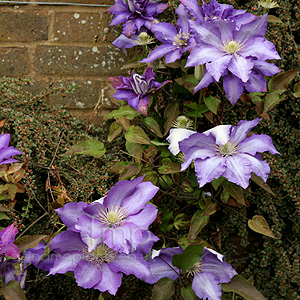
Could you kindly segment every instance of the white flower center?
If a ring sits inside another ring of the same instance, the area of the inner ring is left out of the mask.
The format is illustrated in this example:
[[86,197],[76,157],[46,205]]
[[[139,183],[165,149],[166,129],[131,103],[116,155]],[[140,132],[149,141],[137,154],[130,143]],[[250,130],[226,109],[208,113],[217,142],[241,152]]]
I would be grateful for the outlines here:
[[201,273],[203,270],[202,260],[200,260],[195,263],[194,263],[192,267],[187,270],[186,272],[188,276],[193,276],[198,273]]
[[233,40],[229,41],[223,42],[222,46],[222,50],[226,52],[228,54],[235,54],[239,51],[244,48],[244,46],[241,42],[237,42]]
[[139,74],[134,74],[133,77],[134,84],[132,84],[132,87],[136,94],[143,94],[147,91],[148,87],[147,83],[146,82],[142,77],[143,76],[137,75]]
[[181,29],[179,32],[173,40],[173,45],[176,46],[178,47],[176,48],[184,47],[182,46],[187,46],[187,43],[190,37],[190,34],[188,33],[181,33]]
[[105,210],[101,210],[99,213],[98,220],[99,218],[100,222],[110,227],[116,227],[123,224],[125,220],[125,218],[128,216],[127,211],[127,210],[119,206],[115,206],[115,207],[106,208]]
[[105,263],[109,263],[114,260],[118,252],[111,249],[105,244],[101,243],[102,244],[98,245],[96,249],[90,252],[89,253],[87,247],[83,249],[84,259],[89,262],[93,264],[96,264],[99,269],[101,269],[102,264]]
[[230,156],[236,153],[237,153],[238,149],[238,145],[234,144],[236,143],[232,143],[229,141],[224,145],[216,145],[217,151],[218,153],[224,157]]

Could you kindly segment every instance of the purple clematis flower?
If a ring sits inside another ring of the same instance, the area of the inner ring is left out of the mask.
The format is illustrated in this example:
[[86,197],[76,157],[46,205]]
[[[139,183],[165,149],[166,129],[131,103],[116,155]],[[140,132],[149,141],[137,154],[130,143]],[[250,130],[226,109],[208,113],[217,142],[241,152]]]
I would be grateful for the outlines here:
[[188,17],[187,12],[184,6],[181,3],[175,12],[178,15],[177,30],[173,24],[163,22],[153,25],[151,30],[159,41],[163,44],[154,49],[147,58],[144,59],[140,62],[149,63],[157,59],[166,55],[165,63],[170,63],[175,61],[181,58],[182,54],[186,52],[191,50],[195,45],[195,41],[191,36],[191,32],[188,21]]
[[17,155],[21,155],[23,153],[11,146],[7,146],[9,145],[10,138],[10,134],[3,134],[1,135],[0,136],[0,165],[10,163],[17,162],[17,160],[11,158],[11,156]]
[[69,271],[74,272],[75,278],[78,285],[86,289],[91,288],[97,289],[103,292],[107,291],[111,294],[115,295],[121,284],[123,273],[128,274],[134,274],[137,278],[150,275],[149,267],[147,263],[144,259],[141,253],[137,252],[129,254],[120,253],[111,249],[104,243],[91,242],[85,243],[81,238],[80,233],[68,230],[54,237],[49,247],[57,254],[56,260],[48,275],[59,273],[63,274]]
[[155,74],[152,68],[146,68],[144,75],[138,75],[133,72],[130,78],[122,76],[114,77],[109,78],[113,86],[116,90],[116,93],[112,96],[119,100],[126,100],[131,107],[145,115],[147,115],[148,106],[149,102],[149,97],[157,90],[170,81],[166,81],[163,83],[154,82]]
[[273,154],[279,153],[274,146],[270,137],[264,134],[258,135],[254,134],[249,137],[246,136],[250,130],[259,123],[259,118],[251,121],[239,121],[238,126],[226,125],[220,125],[202,133],[197,133],[193,134],[179,142],[179,148],[185,155],[185,161],[181,166],[181,170],[185,170],[194,161],[195,170],[198,182],[200,187],[213,180],[222,176],[226,178],[230,181],[245,188],[249,185],[249,180],[252,172],[261,177],[266,183],[270,169],[267,162],[262,160],[261,155],[257,152],[261,152],[269,151]]
[[172,265],[172,259],[173,255],[177,254],[181,254],[184,250],[180,247],[174,248],[164,248],[160,250],[152,250],[152,256],[148,261],[150,268],[151,275],[146,277],[141,277],[140,279],[150,284],[154,284],[162,278],[166,277],[170,278],[174,280],[178,278],[181,272],[181,270],[176,267]]
[[[197,46],[192,49],[187,61],[186,67],[206,64],[206,72],[198,85],[194,89],[195,92],[202,88],[207,86],[214,81],[219,81],[221,77],[225,75],[223,84],[226,94],[232,104],[235,104],[243,90],[244,86],[250,90],[263,91],[266,89],[263,77],[265,71],[267,59],[280,59],[274,45],[264,37],[267,26],[267,14],[249,23],[241,25],[239,29],[236,28],[235,22],[230,22],[220,19],[213,22],[196,23],[190,21],[190,25],[192,29]],[[280,70],[275,66],[271,65],[273,75]],[[235,88],[238,88],[238,92],[234,93]],[[263,80],[262,85],[259,80]]]
[[15,236],[18,232],[18,230],[16,226],[16,223],[14,223],[0,231],[0,255],[6,255],[12,257],[19,257],[20,255],[19,248],[14,244]]
[[202,6],[199,5],[197,0],[180,0],[186,7],[194,18],[196,22],[205,22],[217,20],[221,19],[229,21],[236,21],[236,27],[238,28],[242,25],[250,22],[257,18],[256,16],[250,13],[246,13],[246,10],[238,10],[234,9],[232,5],[224,4],[220,4],[215,0],[211,0],[208,5],[204,1]]
[[88,238],[96,239],[98,243],[103,242],[112,249],[119,252],[128,253],[136,250],[138,246],[145,249],[141,252],[146,252],[158,238],[148,231],[149,225],[155,220],[157,213],[156,207],[152,204],[146,204],[152,199],[159,189],[150,182],[143,182],[143,176],[129,181],[125,180],[118,183],[112,187],[106,197],[102,199],[104,201],[98,201],[88,204],[83,202],[75,203],[68,203],[62,208],[56,210],[67,227],[74,231],[80,232],[84,241],[88,240]]
[[107,11],[115,16],[114,17],[110,25],[116,25],[124,23],[123,28],[123,34],[130,38],[132,35],[137,33],[143,26],[151,30],[152,23],[159,22],[156,17],[165,10],[168,6],[168,4],[160,3],[156,0],[116,0],[114,5]]
[[233,269],[234,268],[223,260],[224,256],[211,249],[205,247],[202,253],[201,259],[194,264],[191,268],[186,271],[188,275],[194,276],[192,284],[192,288],[197,296],[201,299],[216,300],[221,300],[222,294],[222,289],[220,283],[229,283],[232,279],[238,273]]

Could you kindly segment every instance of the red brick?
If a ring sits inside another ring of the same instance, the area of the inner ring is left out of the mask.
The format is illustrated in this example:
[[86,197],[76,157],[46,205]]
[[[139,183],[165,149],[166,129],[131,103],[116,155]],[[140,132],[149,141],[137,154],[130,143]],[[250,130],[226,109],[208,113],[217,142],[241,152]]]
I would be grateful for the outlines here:
[[31,41],[36,41],[47,40],[48,36],[48,16],[46,12],[43,11],[33,12],[1,12],[0,17],[0,41],[24,42]]
[[28,49],[26,48],[19,48],[15,47],[13,48],[0,48],[0,75],[3,76],[20,76],[27,75],[29,72],[28,53]]
[[113,46],[112,45],[104,46],[83,47],[71,46],[57,46],[39,45],[36,49],[34,57],[34,69],[36,73],[46,75],[76,75],[85,76],[89,75],[96,76],[103,76],[120,75],[120,68],[124,63],[124,54]]
[[87,42],[92,43],[94,39],[95,35],[99,33],[101,29],[100,14],[98,13],[74,12],[56,12],[55,15],[54,25],[53,32],[54,36],[53,40],[60,42]]

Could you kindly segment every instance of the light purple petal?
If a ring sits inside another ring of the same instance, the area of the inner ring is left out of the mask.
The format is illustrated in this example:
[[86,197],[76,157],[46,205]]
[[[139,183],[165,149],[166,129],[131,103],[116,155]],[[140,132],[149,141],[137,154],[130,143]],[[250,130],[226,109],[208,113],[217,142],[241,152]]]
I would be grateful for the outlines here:
[[201,6],[199,4],[197,0],[180,0],[181,4],[182,2],[190,12],[195,19],[200,21],[204,21],[204,17]]
[[87,249],[89,253],[90,252],[96,249],[99,244],[103,242],[103,237],[101,236],[100,238],[96,239],[91,238],[87,233],[80,232],[80,234],[82,241],[87,245]]
[[244,82],[246,82],[249,80],[249,76],[253,67],[254,62],[250,59],[247,59],[241,56],[237,55],[233,55],[231,60],[228,66],[228,68],[233,74],[234,75],[239,78]]
[[178,8],[175,11],[175,12],[178,16],[177,24],[177,28],[183,33],[188,33],[189,31],[189,27],[187,11],[183,4],[179,4]]
[[204,186],[206,183],[210,182],[214,179],[218,179],[221,175],[225,176],[223,174],[226,168],[225,167],[225,160],[222,156],[216,155],[217,156],[207,158],[203,160],[201,159],[196,159],[194,163],[195,167],[195,170],[198,182],[200,187]]
[[254,61],[253,71],[254,71],[257,73],[261,74],[265,76],[271,76],[281,71],[275,64],[266,62],[267,61],[255,60]]
[[155,195],[159,189],[159,188],[155,186],[150,182],[142,182],[136,186],[136,188],[134,192],[123,200],[122,203],[122,207],[127,210],[128,215],[135,214],[139,212]]
[[119,88],[113,96],[115,98],[118,100],[125,100],[136,97],[137,96],[135,92],[132,90],[127,89]]
[[78,221],[78,218],[83,215],[87,215],[86,214],[83,209],[87,206],[87,203],[83,202],[73,203],[75,202],[71,202],[66,204],[61,208],[56,209],[56,211],[59,215],[64,224],[70,229],[74,231],[79,231],[75,229],[75,225]]
[[259,74],[254,73],[256,72],[251,72],[249,79],[245,84],[245,89],[246,87],[247,91],[252,93],[257,92],[267,92],[267,88],[266,81],[263,75]]
[[162,23],[152,25],[152,26],[151,30],[159,41],[165,44],[166,43],[171,43],[178,33],[178,32],[174,25],[173,25],[169,23],[161,22]]
[[75,252],[67,252],[63,255],[58,255],[55,261],[53,266],[50,270],[50,273],[47,275],[53,275],[57,273],[63,274],[70,271],[74,271],[78,262],[82,260],[83,256],[81,252],[73,251]]
[[201,272],[195,275],[192,284],[192,288],[197,296],[201,299],[214,300],[220,300],[222,296],[222,290],[218,280],[213,274]]
[[133,215],[129,215],[126,219],[126,222],[129,222],[134,224],[140,227],[140,229],[147,230],[150,224],[152,224],[156,218],[158,210],[153,204],[147,204],[142,211],[138,213]]
[[12,224],[5,228],[0,231],[0,246],[5,244],[7,245],[13,243],[15,239],[15,237],[18,232],[18,230],[16,226],[16,223],[12,223]]
[[274,146],[271,138],[267,135],[262,134],[260,135],[256,135],[254,134],[240,142],[239,147],[239,152],[241,152],[249,154],[253,156],[254,155],[258,152],[261,153],[266,151],[270,151],[273,154],[279,154],[279,153]]
[[[21,155],[22,153],[22,152],[18,150],[11,146],[7,148],[3,150],[4,149],[1,149],[0,154],[0,162],[4,161],[6,159],[10,158],[12,156],[17,155]],[[4,162],[2,163],[6,163],[8,162]]]
[[[146,231],[142,231],[142,239],[136,249],[136,251],[140,252],[142,255],[146,256],[149,252],[153,246],[153,244],[159,240],[159,238],[152,233],[152,232],[148,230]],[[135,250],[133,249],[131,252],[132,252]]]
[[107,229],[108,225],[102,223],[97,219],[96,218],[85,215],[84,215],[80,217],[75,227],[78,232],[80,232],[88,234],[91,238],[96,239],[97,239],[101,238]]
[[106,263],[102,265],[102,273],[103,275],[101,281],[99,281],[99,283],[94,286],[94,289],[98,289],[102,292],[108,291],[110,294],[114,295],[116,294],[118,289],[121,285],[123,273],[116,273],[112,271],[111,270],[108,264],[107,265]]
[[142,234],[142,230],[140,230],[140,228],[134,224],[130,223],[126,223],[122,225],[117,227],[107,228],[107,229],[104,235],[104,243],[110,248],[116,251],[128,254],[132,248],[135,250],[142,239],[143,238]]
[[10,257],[18,257],[20,256],[20,252],[19,247],[12,243],[11,244],[2,246],[0,252],[0,254],[4,254]]
[[244,89],[244,85],[242,81],[237,77],[232,75],[225,75],[223,79],[223,88],[224,86],[225,93],[228,99],[231,103],[234,106],[239,99],[242,94]]
[[173,155],[177,155],[180,151],[179,146],[179,142],[187,138],[191,135],[197,132],[195,131],[183,128],[172,128],[169,135],[166,139],[170,144],[170,145],[168,148]]
[[176,49],[176,48],[174,45],[170,44],[164,44],[159,46],[153,50],[151,52],[147,58],[145,58],[141,61],[139,62],[148,63],[152,62],[155,60]]
[[215,138],[216,139],[215,144],[220,145],[224,145],[229,141],[230,135],[231,130],[233,126],[231,125],[220,125],[204,132],[202,133],[205,134],[207,136],[210,134],[212,134]]
[[97,264],[94,264],[84,260],[82,260],[78,262],[74,271],[74,275],[76,280],[76,283],[80,286],[86,289],[91,288],[99,282],[102,278],[102,271],[98,268]]
[[1,134],[0,137],[0,149],[7,148],[9,144],[10,140],[10,134]]
[[182,49],[178,48],[180,49],[175,49],[171,52],[166,55],[165,61],[167,64],[170,63],[174,62],[179,59],[181,58],[183,52],[181,51]]
[[232,56],[230,55],[225,55],[212,61],[211,63],[207,63],[206,66],[207,71],[211,74],[216,81],[219,81],[220,78],[224,73],[228,67],[229,63],[231,62]]
[[211,84],[209,83],[215,82],[214,78],[206,71],[208,70],[206,70],[201,80],[198,85],[194,88],[194,93],[195,93],[201,89],[209,86]]
[[248,187],[252,169],[251,167],[251,163],[244,155],[235,154],[226,158],[226,168],[222,176],[226,178],[230,181],[238,185],[243,187],[244,189]]
[[141,254],[137,252],[129,254],[120,254],[116,256],[115,260],[111,262],[109,266],[110,266],[111,270],[115,272],[122,272],[126,274],[127,275],[132,274],[139,278],[140,277],[145,276],[149,276],[150,274],[149,266]]
[[277,52],[274,44],[263,37],[254,37],[253,39],[249,40],[244,44],[244,48],[243,49],[239,51],[239,54],[246,58],[246,57],[250,56],[252,57],[256,57],[260,60],[275,59],[280,59],[280,57]]
[[133,36],[130,38],[127,37],[123,34],[121,34],[118,38],[113,41],[112,44],[116,47],[120,49],[125,48],[131,48],[138,45],[136,40],[133,37]]
[[238,124],[238,126],[233,127],[232,130],[230,138],[230,140],[232,143],[239,144],[246,138],[249,131],[259,123],[260,119],[258,118],[255,119],[250,121],[244,120],[240,120]]

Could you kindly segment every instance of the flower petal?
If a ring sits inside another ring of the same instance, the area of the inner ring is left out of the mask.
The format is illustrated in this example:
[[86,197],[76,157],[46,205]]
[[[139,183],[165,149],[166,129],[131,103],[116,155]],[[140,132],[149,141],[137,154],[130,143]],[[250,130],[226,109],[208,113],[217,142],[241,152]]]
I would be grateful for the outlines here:
[[216,81],[219,81],[220,78],[224,73],[228,67],[229,63],[231,62],[232,56],[233,55],[225,55],[221,57],[216,59],[211,62],[206,64],[206,68],[207,70],[213,77]]
[[249,80],[249,76],[253,67],[254,64],[252,60],[251,59],[247,59],[241,56],[237,55],[233,55],[231,60],[228,66],[228,68],[233,74],[234,75],[239,78],[244,82],[246,82]]
[[239,121],[238,126],[233,127],[232,132],[230,138],[230,140],[232,143],[239,144],[245,139],[249,131],[259,123],[260,119],[258,118],[255,119],[250,121],[242,120]]
[[230,134],[231,128],[232,130],[232,125],[220,125],[204,132],[202,133],[205,134],[207,136],[211,133],[215,138],[216,139],[215,144],[220,145],[225,145],[229,140]]
[[244,85],[242,81],[237,77],[232,75],[225,75],[223,79],[223,88],[224,86],[225,93],[228,99],[231,103],[234,106],[239,99],[242,94],[244,89]]
[[82,260],[78,262],[74,271],[74,275],[76,280],[76,283],[80,286],[86,289],[91,288],[99,282],[102,278],[102,271],[98,268],[97,264],[93,263],[83,260]]
[[82,260],[83,258],[82,252],[79,252],[75,251],[73,252],[67,252],[63,255],[59,255],[57,256],[53,266],[50,270],[49,274],[47,275],[53,275],[57,273],[63,274],[70,271],[74,271],[78,262]]
[[86,215],[82,215],[84,216],[79,217],[77,224],[75,225],[76,231],[88,234],[91,238],[96,239],[97,239],[101,238],[107,229],[109,225],[104,224],[94,217]]
[[103,275],[101,280],[94,287],[94,289],[98,289],[102,292],[108,291],[110,294],[114,295],[116,294],[118,289],[121,285],[123,274],[121,273],[116,273],[111,270],[108,264],[106,264],[106,263],[102,265],[102,273]]
[[172,128],[169,135],[166,139],[170,144],[170,145],[168,148],[173,155],[177,155],[180,151],[179,146],[179,142],[187,138],[191,135],[197,132],[195,131],[183,128]]
[[148,63],[152,62],[157,59],[164,56],[165,55],[176,49],[176,48],[174,45],[170,44],[164,44],[159,46],[150,52],[149,56],[141,61],[140,62],[144,63]]
[[265,77],[260,74],[256,74],[255,72],[251,72],[249,79],[245,84],[245,89],[246,87],[247,91],[252,93],[257,92],[265,92],[267,91],[267,87]]

